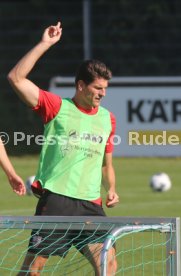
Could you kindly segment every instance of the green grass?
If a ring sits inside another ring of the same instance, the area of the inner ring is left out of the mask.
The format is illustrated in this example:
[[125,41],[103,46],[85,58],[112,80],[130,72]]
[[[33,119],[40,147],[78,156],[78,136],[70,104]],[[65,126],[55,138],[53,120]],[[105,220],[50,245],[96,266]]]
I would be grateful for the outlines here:
[[[141,216],[148,217],[153,216],[160,217],[158,216],[171,217],[181,217],[181,204],[180,197],[181,187],[180,183],[181,179],[180,173],[181,163],[181,159],[175,158],[115,158],[114,161],[114,165],[116,173],[117,183],[117,190],[119,194],[120,198],[120,202],[118,206],[113,209],[108,209],[107,212],[109,215],[116,216]],[[170,177],[172,181],[172,187],[169,191],[162,193],[156,192],[152,192],[149,186],[149,181],[151,176],[158,172],[163,172],[167,173]]]
[[[153,217],[181,217],[181,202],[180,197],[181,191],[180,178],[181,158],[115,158],[113,159],[116,174],[117,184],[117,191],[120,197],[120,203],[114,208],[104,208],[108,216]],[[37,199],[33,196],[24,196],[20,197],[13,193],[5,175],[1,169],[0,172],[1,189],[0,198],[1,205],[0,212],[0,216],[11,215],[19,216],[22,215],[33,215],[37,201]],[[38,161],[38,156],[26,156],[22,157],[12,157],[11,160],[20,176],[25,180],[27,177],[36,173]],[[143,267],[137,266],[132,275],[132,269],[126,270],[121,275],[128,276],[133,275],[135,276],[140,275],[166,275],[165,269],[166,264],[160,264],[158,260],[158,265],[156,264],[149,263],[150,258],[149,247],[144,249],[144,253],[145,263],[148,259],[148,265],[144,266],[145,274],[142,274]],[[164,172],[168,174],[172,181],[172,187],[170,191],[161,193],[152,192],[149,186],[150,177],[156,172]],[[137,242],[139,243],[139,238],[125,237],[124,241],[120,239],[118,246],[121,252],[123,246],[127,253],[121,254],[118,257],[120,265],[120,270],[123,266],[123,262],[126,267],[131,266],[130,256],[134,253],[129,253],[130,245]],[[15,248],[13,247],[11,237],[5,233],[4,239],[10,242],[5,242],[8,248],[12,247],[13,250],[7,251],[10,257],[10,251],[12,254],[12,259],[16,259]],[[25,235],[27,239],[23,245],[23,250],[26,251],[27,244],[29,237],[26,232],[22,237],[19,234],[19,243],[21,246],[21,239]],[[134,263],[136,265],[141,257],[140,252],[135,250]],[[69,258],[65,258],[64,268],[67,264],[66,272],[68,268],[72,270],[72,266],[69,267]],[[2,266],[0,269],[0,274],[9,275],[10,271],[2,270]],[[80,262],[81,255],[78,252],[77,257],[77,261],[71,261],[76,263]],[[58,261],[54,256],[53,261],[50,261],[50,268],[55,266],[51,264]],[[150,242],[149,238],[144,235],[143,242]],[[22,256],[17,265],[17,269],[22,262],[24,256]],[[106,192],[102,188],[103,200],[105,200]],[[156,253],[157,249],[154,249],[156,258],[160,255]],[[156,238],[159,244],[160,234]],[[63,269],[63,265],[59,260],[61,269]],[[89,266],[85,266],[85,271],[91,267]],[[6,246],[4,249],[0,246],[1,250],[6,250]],[[11,265],[7,266],[7,268],[11,269]],[[79,272],[76,272],[76,276],[79,276]],[[58,270],[56,275],[60,275]],[[84,275],[94,275],[90,273]],[[1,238],[3,237],[3,233],[1,233]],[[160,244],[159,247],[163,250]],[[152,273],[148,271],[155,271]],[[80,276],[83,275],[81,271]],[[4,256],[5,252],[1,255]],[[11,275],[16,275],[12,273]]]
[[[181,217],[181,202],[180,197],[181,191],[180,178],[181,158],[115,158],[113,159],[116,174],[117,190],[120,197],[120,203],[114,208],[109,209],[105,207],[106,213],[110,216],[152,216]],[[5,175],[1,169],[0,172],[1,189],[0,198],[1,206],[0,215],[33,215],[37,200],[34,196],[28,196],[20,197],[13,193]],[[38,156],[25,156],[23,157],[13,157],[11,160],[20,176],[25,180],[27,177],[36,173],[38,161]],[[149,180],[152,175],[157,172],[162,172],[162,171],[167,173],[170,177],[172,181],[172,188],[168,192],[160,193],[152,192],[149,186]],[[105,198],[105,192],[103,188],[103,198]]]
[[[17,195],[13,192],[9,183],[3,171],[0,168],[0,180],[1,184],[0,203],[1,201],[0,215],[14,215],[18,216],[23,215],[33,215],[37,200],[38,199],[33,196],[21,196],[21,197]],[[17,172],[25,181],[28,176],[36,174],[35,173],[37,168],[38,161],[38,157],[36,156],[25,156],[23,157],[15,157],[11,158],[11,160]]]

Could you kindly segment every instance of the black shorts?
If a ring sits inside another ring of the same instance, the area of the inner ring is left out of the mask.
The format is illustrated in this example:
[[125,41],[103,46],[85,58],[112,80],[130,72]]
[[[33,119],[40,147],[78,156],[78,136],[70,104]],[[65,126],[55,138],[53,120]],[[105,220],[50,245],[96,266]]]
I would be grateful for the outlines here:
[[[41,230],[32,230],[28,251],[32,253],[47,256],[54,255],[58,255],[64,257],[72,245],[76,246],[77,249],[81,251],[85,246],[86,244],[95,243],[102,243],[105,238],[105,231],[69,230],[43,229]],[[45,216],[105,216],[102,206],[96,204],[88,201],[71,198],[61,195],[46,191],[39,200],[37,206],[35,215],[40,216],[40,215]]]

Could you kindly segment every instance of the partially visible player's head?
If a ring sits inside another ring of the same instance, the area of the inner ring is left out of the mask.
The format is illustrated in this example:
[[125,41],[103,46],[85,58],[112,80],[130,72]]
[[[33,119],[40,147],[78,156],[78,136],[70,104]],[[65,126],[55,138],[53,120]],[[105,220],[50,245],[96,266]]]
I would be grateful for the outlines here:
[[98,60],[94,60],[87,60],[82,63],[78,68],[75,78],[75,82],[76,86],[77,87],[79,80],[81,80],[87,85],[88,85],[94,81],[95,79],[100,78],[104,79],[108,81],[111,79],[112,75],[112,73],[110,69],[102,62]]
[[103,63],[98,60],[87,60],[82,63],[79,67],[75,78],[76,89],[76,93],[74,99],[77,103],[78,104],[87,109],[91,109],[92,107],[94,108],[99,106],[103,97],[106,95],[106,89],[108,85],[108,81],[112,78],[112,73],[110,69]]

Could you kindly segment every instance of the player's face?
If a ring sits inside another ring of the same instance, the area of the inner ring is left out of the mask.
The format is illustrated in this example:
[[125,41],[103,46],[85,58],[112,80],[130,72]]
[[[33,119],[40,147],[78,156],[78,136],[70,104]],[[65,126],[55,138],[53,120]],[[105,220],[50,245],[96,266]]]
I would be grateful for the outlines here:
[[106,89],[108,85],[108,81],[102,78],[98,78],[93,81],[93,82],[88,85],[84,84],[83,87],[82,95],[83,95],[84,104],[87,105],[88,108],[97,107],[100,105],[102,99],[106,94]]

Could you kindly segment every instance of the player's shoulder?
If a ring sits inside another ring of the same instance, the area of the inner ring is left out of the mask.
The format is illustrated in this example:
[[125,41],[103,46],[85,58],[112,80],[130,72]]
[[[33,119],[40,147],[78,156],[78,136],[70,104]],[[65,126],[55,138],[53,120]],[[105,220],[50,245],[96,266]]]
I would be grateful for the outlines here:
[[43,90],[44,89],[39,89],[40,96],[41,98],[52,99],[56,99],[61,101],[61,97],[58,95],[49,91]]
[[68,97],[64,98],[62,98],[62,102],[66,103],[70,104],[68,103],[72,104],[72,99]]
[[111,118],[111,120],[116,120],[116,117],[113,112],[102,106],[101,107],[100,105],[99,110],[108,114],[109,114],[109,115]]
[[114,113],[110,112],[110,116],[112,121],[116,121],[116,117]]

